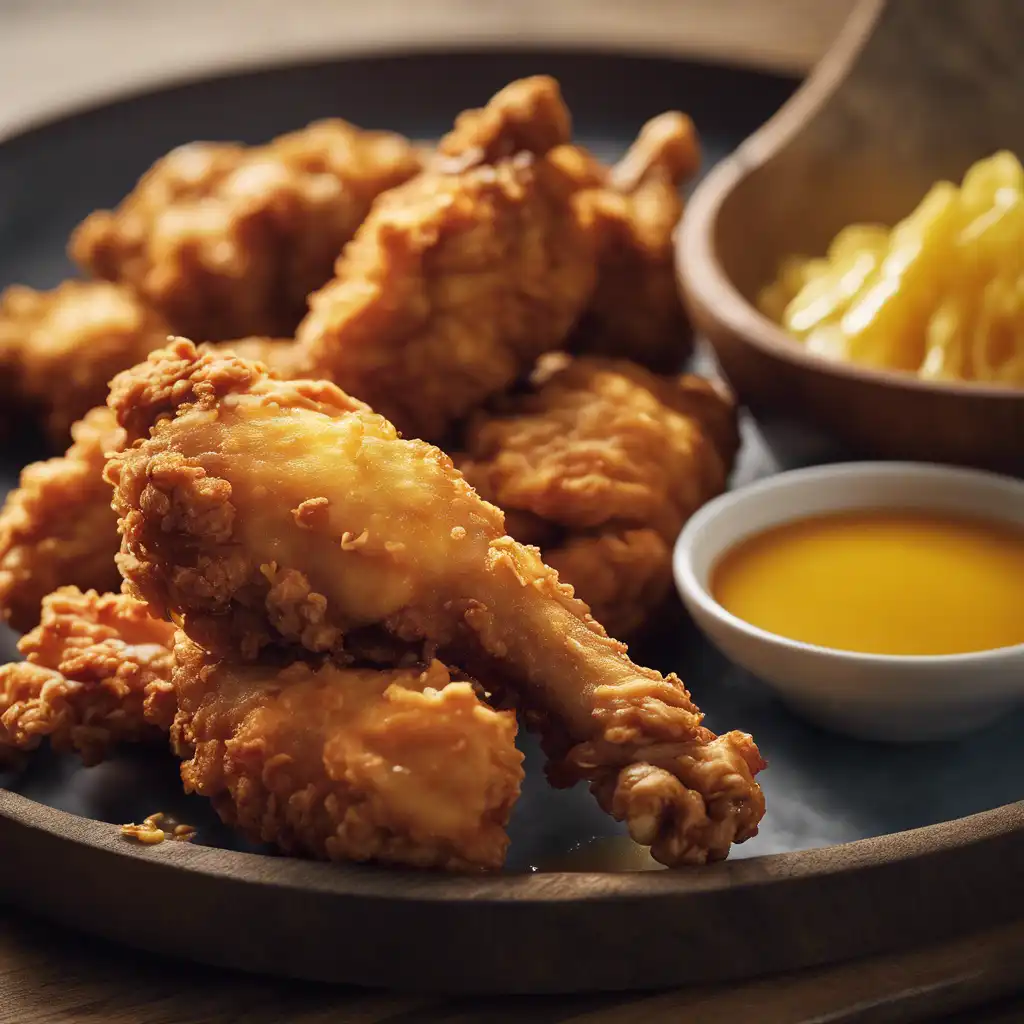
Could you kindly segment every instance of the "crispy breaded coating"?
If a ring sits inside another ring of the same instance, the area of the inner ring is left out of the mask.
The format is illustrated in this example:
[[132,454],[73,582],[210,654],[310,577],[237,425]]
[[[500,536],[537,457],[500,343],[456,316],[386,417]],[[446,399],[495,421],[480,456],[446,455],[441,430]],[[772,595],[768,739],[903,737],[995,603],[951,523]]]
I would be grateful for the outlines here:
[[351,238],[379,193],[412,177],[421,167],[421,153],[399,134],[361,130],[341,120],[325,120],[261,146],[199,142],[177,148],[155,164],[116,210],[94,212],[76,229],[69,246],[73,260],[96,277],[128,284],[164,315],[173,330],[204,340],[225,340],[249,335],[275,337],[291,335],[305,311],[307,294],[325,282],[342,247]]
[[125,434],[105,405],[92,410],[71,428],[73,442],[64,456],[28,465],[22,470],[19,487],[8,494],[0,515],[0,612],[13,629],[24,633],[38,624],[42,597],[62,586],[75,586],[102,592],[119,590],[121,579],[114,560],[119,544],[116,515],[111,508],[111,487],[101,477],[107,454],[123,446]]
[[39,291],[23,286],[11,286],[0,295],[0,398],[11,409],[38,417],[58,450],[66,448],[70,425],[105,400],[109,381],[116,373],[144,359],[148,352],[166,343],[169,331],[163,321],[128,289],[104,282],[67,281],[51,291]]
[[627,529],[622,531],[570,534],[560,542],[543,549],[544,560],[558,572],[559,578],[572,586],[577,597],[585,602],[593,615],[612,636],[628,639],[633,637],[654,619],[672,591],[671,546],[653,529]]
[[566,528],[580,530],[609,526],[650,527],[672,542],[687,518],[711,497],[723,490],[738,442],[733,406],[710,382],[698,377],[662,378],[628,361],[557,355],[541,362],[530,390],[512,394],[496,404],[495,414],[480,413],[469,422],[460,467],[483,496],[503,508],[527,511]]
[[151,618],[143,604],[121,594],[99,594],[67,586],[44,598],[41,623],[21,640],[18,646],[26,661],[0,666],[0,761],[34,749],[47,737],[55,750],[77,752],[87,765],[97,764],[118,743],[156,739],[168,732],[176,710],[171,680],[173,625]]
[[504,536],[502,512],[481,499],[442,452],[420,441],[400,439],[393,425],[327,382],[274,380],[257,364],[178,341],[114,380],[109,403],[135,443],[112,457],[105,472],[113,486],[124,541],[120,564],[131,592],[175,619],[195,643],[230,657],[254,658],[266,643],[286,641],[344,656],[347,636],[363,627],[378,626],[406,642],[421,642],[453,664],[510,687],[544,730],[552,779],[562,785],[586,779],[604,808],[628,824],[631,834],[666,864],[698,863],[725,857],[731,844],[754,835],[765,805],[753,775],[764,765],[749,735],[710,733],[680,679],[636,666],[533,549]]
[[492,164],[524,151],[542,155],[571,139],[571,115],[563,100],[558,82],[549,76],[538,75],[514,81],[494,95],[485,107],[463,111],[457,116],[453,129],[438,143],[437,152],[440,162],[455,166],[462,165]]
[[480,701],[470,683],[454,681],[441,663],[405,669],[341,668],[327,661],[317,665],[300,661],[284,666],[220,662],[180,635],[176,649],[175,686],[180,709],[172,732],[186,789],[209,797],[223,820],[255,840],[272,843],[288,853],[333,860],[367,861],[455,870],[501,867],[508,843],[505,827],[523,778],[522,755],[515,747],[515,713],[492,710]]
[[506,388],[544,352],[561,346],[591,294],[595,269],[594,235],[588,213],[576,202],[577,183],[548,156],[551,146],[568,139],[568,114],[551,79],[527,79],[500,92],[483,111],[470,113],[441,145],[447,156],[422,175],[382,196],[337,263],[334,279],[310,298],[310,311],[295,336],[307,357],[302,369],[307,376],[328,378],[390,419],[406,435],[440,442],[453,425],[487,397]]
[[562,154],[582,185],[594,189],[590,194],[596,216],[599,258],[597,286],[570,344],[575,352],[631,359],[661,373],[678,372],[692,347],[692,330],[681,301],[675,271],[673,233],[684,211],[680,187],[697,172],[700,156],[697,137],[691,119],[678,112],[668,112],[648,121],[624,158],[610,170],[578,151]]

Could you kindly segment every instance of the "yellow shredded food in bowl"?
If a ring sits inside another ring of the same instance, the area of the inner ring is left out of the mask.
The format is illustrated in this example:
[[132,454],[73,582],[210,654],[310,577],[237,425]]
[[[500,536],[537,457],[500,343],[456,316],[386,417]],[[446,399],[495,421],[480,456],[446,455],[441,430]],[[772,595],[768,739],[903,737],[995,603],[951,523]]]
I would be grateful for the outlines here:
[[1004,151],[971,166],[960,187],[945,181],[935,184],[912,214],[891,229],[878,225],[852,225],[837,234],[824,258],[791,257],[782,264],[777,280],[762,291],[758,301],[761,311],[781,324],[810,351],[826,357],[881,368],[909,371],[927,379],[976,381],[1024,387],[1024,170],[1014,154]]

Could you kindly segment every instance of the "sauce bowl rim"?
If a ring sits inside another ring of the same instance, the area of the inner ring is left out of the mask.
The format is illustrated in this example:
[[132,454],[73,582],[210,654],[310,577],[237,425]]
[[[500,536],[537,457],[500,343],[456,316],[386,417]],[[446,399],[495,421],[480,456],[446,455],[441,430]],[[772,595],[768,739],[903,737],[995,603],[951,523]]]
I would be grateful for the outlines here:
[[[787,489],[802,482],[819,481],[824,485],[837,478],[873,476],[890,477],[910,474],[972,485],[994,484],[1016,492],[1024,500],[1024,481],[994,472],[935,463],[907,461],[856,461],[819,465],[784,471],[720,495],[703,506],[688,520],[676,541],[673,552],[673,575],[682,597],[693,601],[702,611],[731,629],[759,642],[787,650],[795,654],[834,658],[867,667],[930,668],[964,666],[982,661],[996,664],[1024,659],[1024,642],[1008,646],[945,655],[909,655],[866,653],[823,646],[791,639],[755,626],[725,609],[698,578],[693,562],[702,531],[723,511],[756,500],[767,492]],[[825,515],[861,509],[898,507],[875,503],[862,505],[854,502],[818,514]],[[715,556],[715,561],[733,549],[744,537],[727,542]],[[778,520],[775,527],[803,518],[798,509],[794,514]],[[990,518],[1000,522],[1011,522],[996,511]],[[752,536],[771,528],[766,526],[745,536]]]

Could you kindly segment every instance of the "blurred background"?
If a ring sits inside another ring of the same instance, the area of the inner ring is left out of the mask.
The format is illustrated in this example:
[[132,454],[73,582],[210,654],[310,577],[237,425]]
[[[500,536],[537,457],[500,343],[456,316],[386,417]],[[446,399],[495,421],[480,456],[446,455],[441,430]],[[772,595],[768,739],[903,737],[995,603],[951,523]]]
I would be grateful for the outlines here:
[[789,71],[805,71],[829,44],[856,0],[371,0],[82,0],[0,0],[0,134],[62,108],[76,107],[125,91],[214,71],[288,59],[326,57],[340,52],[522,42],[533,45],[580,46],[692,55]]

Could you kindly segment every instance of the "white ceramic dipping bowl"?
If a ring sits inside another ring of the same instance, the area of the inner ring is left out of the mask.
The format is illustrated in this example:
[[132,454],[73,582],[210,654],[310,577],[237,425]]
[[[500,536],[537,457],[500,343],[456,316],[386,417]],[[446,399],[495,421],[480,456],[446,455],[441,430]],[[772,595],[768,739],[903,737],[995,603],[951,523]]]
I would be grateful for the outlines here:
[[1024,482],[988,473],[929,464],[868,462],[824,466],[784,473],[718,497],[693,516],[678,539],[674,554],[675,579],[687,609],[705,634],[730,659],[772,686],[792,708],[820,725],[860,738],[890,741],[918,741],[953,737],[990,723],[1024,699],[1024,644],[982,652],[944,656],[893,656],[852,653],[790,640],[757,628],[730,614],[710,596],[710,575],[719,558],[745,538],[782,523],[825,513],[878,508],[932,510],[1024,525]]

